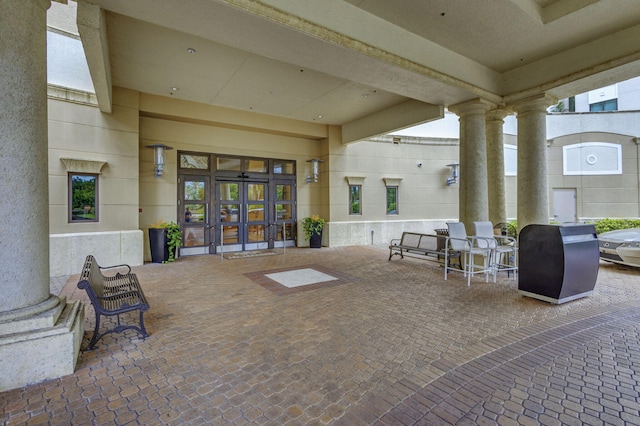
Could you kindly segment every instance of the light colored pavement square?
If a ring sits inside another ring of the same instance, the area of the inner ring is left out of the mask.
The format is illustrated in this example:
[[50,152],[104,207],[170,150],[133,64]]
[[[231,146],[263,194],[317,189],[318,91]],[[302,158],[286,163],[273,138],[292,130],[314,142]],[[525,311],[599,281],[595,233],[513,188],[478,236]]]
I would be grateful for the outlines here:
[[302,286],[336,280],[337,278],[311,268],[303,268],[289,271],[267,274],[265,276],[289,288]]

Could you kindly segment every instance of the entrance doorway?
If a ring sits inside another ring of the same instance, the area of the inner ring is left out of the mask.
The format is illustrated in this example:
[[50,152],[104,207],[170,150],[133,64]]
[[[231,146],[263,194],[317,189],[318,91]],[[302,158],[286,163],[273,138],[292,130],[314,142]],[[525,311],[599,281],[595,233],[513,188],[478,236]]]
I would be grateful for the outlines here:
[[269,225],[268,186],[267,182],[235,181],[221,181],[216,183],[216,189],[218,204],[217,226],[222,236],[216,249],[218,251],[242,251],[269,248]]
[[185,255],[266,249],[295,245],[296,199],[295,162],[290,160],[267,159],[248,157],[235,157],[212,154],[179,152],[180,164],[179,172],[178,211],[183,233],[183,245],[180,255]]

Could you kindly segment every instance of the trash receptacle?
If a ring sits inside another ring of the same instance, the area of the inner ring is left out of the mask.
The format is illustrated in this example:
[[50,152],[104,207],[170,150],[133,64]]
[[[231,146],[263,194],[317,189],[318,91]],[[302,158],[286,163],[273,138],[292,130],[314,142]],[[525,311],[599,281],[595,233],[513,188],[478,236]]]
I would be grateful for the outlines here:
[[552,225],[527,225],[519,234],[519,271],[518,288],[520,293],[526,296],[558,304],[563,303],[592,294],[597,278],[599,266],[599,248],[594,225],[570,225],[566,226]]
[[446,239],[449,235],[448,229],[435,229],[436,235],[438,235],[437,241],[437,245],[436,247],[438,251],[443,251],[445,248]]

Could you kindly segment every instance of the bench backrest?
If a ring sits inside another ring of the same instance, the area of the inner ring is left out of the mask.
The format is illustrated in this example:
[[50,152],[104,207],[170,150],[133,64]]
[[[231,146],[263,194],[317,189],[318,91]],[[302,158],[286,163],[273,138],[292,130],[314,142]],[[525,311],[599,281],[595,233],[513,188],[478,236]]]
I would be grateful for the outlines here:
[[100,270],[100,268],[95,259],[92,255],[88,255],[85,261],[82,272],[80,277],[80,281],[85,280],[89,282],[95,294],[99,297],[103,297],[104,293],[103,279],[104,277]]
[[426,250],[431,250],[436,251],[438,247],[437,240],[438,242],[438,236],[434,235],[423,234],[408,232],[403,232],[401,240],[401,245],[408,247],[414,247]]

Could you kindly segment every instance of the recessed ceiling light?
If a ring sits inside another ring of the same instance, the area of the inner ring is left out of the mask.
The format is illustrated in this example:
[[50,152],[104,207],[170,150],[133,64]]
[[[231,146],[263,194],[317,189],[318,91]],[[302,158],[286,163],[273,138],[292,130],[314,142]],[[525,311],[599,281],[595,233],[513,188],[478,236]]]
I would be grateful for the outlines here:
[[189,47],[188,49],[187,47],[187,52],[190,53],[196,53],[196,50],[193,48]]
[[369,96],[369,94],[367,93],[365,93],[363,94],[362,95],[363,98],[368,98]]
[[180,89],[177,87],[172,87],[172,91],[176,91]]

